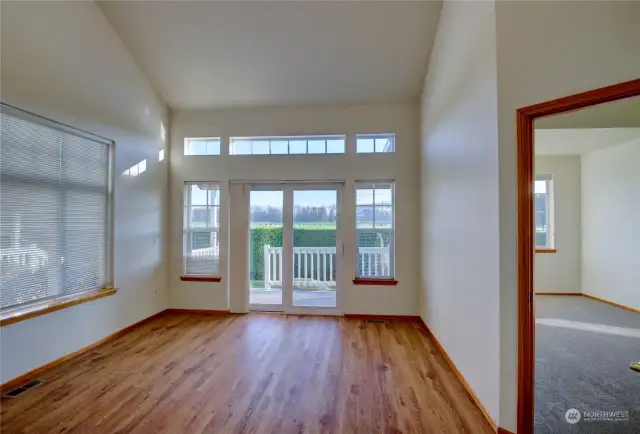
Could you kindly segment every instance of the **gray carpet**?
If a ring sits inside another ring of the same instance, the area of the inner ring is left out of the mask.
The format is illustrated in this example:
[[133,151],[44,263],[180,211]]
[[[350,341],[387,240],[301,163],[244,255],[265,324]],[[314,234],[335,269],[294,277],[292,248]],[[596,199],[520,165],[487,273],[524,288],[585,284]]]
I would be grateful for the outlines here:
[[[603,303],[577,296],[536,296],[536,349],[535,434],[560,433],[640,433],[640,374],[628,368],[631,361],[640,361],[640,315]],[[584,419],[575,424],[569,424],[565,419],[565,412],[572,407],[582,412],[589,411],[629,411],[629,421],[588,421]]]

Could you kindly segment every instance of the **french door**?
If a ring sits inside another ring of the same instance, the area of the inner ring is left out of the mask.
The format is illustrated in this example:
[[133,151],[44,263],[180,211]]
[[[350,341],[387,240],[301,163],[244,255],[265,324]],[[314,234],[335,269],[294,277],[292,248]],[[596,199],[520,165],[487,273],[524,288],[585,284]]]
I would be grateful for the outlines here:
[[252,184],[250,193],[249,258],[250,287],[249,292],[249,309],[255,311],[275,311],[299,313],[341,314],[341,262],[344,258],[340,230],[342,183],[320,184],[300,184],[286,183],[281,184]]

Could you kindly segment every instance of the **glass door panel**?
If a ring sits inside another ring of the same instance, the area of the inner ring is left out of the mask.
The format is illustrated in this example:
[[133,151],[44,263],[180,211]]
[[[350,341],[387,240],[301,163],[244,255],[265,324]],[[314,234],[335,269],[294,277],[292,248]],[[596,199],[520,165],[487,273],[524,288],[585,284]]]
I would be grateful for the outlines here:
[[322,308],[337,308],[337,303],[337,248],[338,191],[334,189],[321,190],[300,188],[293,190],[293,307]]
[[250,310],[283,310],[283,293],[284,269],[283,265],[284,193],[283,189],[275,190],[252,189],[250,193],[250,204],[249,265],[250,279],[249,302]]

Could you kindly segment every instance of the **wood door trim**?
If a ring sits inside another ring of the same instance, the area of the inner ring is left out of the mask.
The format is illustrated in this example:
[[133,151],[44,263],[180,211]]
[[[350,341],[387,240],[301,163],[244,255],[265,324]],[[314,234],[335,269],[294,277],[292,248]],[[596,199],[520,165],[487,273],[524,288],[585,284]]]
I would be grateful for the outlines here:
[[517,134],[518,194],[518,365],[518,377],[517,432],[521,434],[533,434],[534,422],[534,398],[535,352],[534,343],[535,323],[533,299],[534,295],[533,276],[533,263],[535,252],[534,229],[533,220],[534,204],[532,187],[534,179],[534,157],[533,128],[535,119],[640,95],[640,79],[633,80],[521,108],[516,111]]

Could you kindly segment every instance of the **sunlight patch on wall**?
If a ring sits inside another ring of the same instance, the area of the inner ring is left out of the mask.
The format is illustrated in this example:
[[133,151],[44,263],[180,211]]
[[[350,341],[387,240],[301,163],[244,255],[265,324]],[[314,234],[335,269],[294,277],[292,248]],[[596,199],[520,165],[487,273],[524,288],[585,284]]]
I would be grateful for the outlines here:
[[123,172],[121,176],[130,176],[134,177],[139,175],[146,171],[146,158],[138,163],[132,166],[128,169]]

